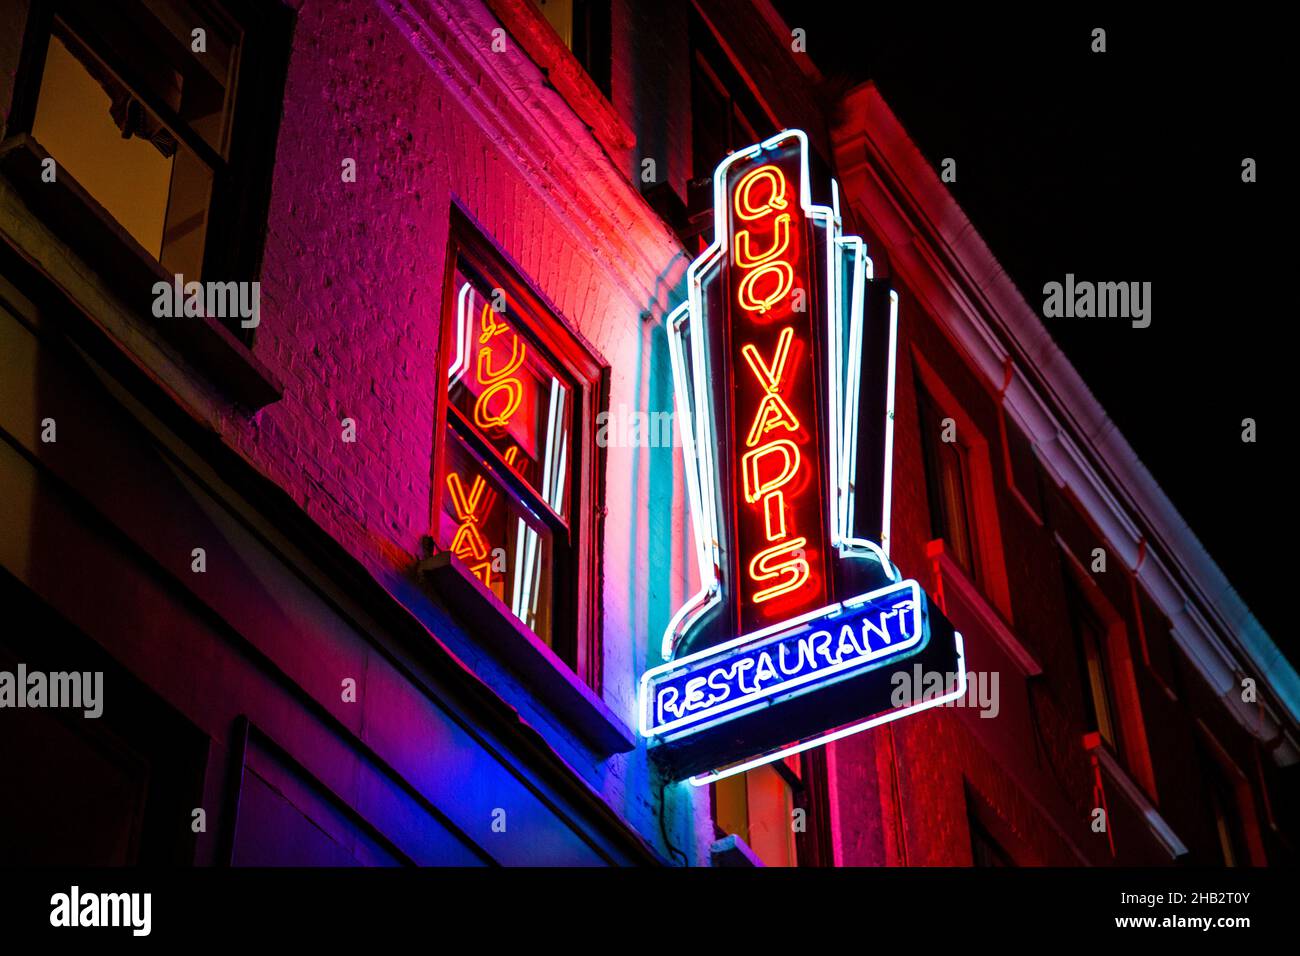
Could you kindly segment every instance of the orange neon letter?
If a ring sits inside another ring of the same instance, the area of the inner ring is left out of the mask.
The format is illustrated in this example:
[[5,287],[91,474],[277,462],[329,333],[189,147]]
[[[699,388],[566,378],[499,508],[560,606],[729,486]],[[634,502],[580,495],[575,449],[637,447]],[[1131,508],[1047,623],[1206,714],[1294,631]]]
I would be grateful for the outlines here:
[[[747,273],[741,281],[738,290],[738,300],[741,307],[746,311],[764,314],[788,295],[793,287],[794,279],[794,272],[791,264],[781,260],[772,260]],[[776,286],[766,295],[756,294],[754,287],[761,277],[776,275]]]
[[484,502],[486,482],[482,475],[475,476],[468,494],[459,473],[451,472],[447,478],[448,489],[460,523],[453,538],[451,549],[456,556],[464,559],[468,554],[477,560],[482,560],[487,554],[487,546],[477,526],[480,516],[477,511]]
[[790,592],[802,586],[810,577],[810,567],[802,552],[807,543],[805,537],[798,537],[777,544],[758,553],[749,563],[748,570],[753,581],[761,583],[774,579],[781,579],[777,583],[756,592],[753,596],[754,603],[761,603]]
[[[475,422],[482,428],[505,427],[518,409],[523,400],[523,387],[518,378],[511,375],[522,366],[526,353],[526,348],[517,335],[512,335],[511,357],[502,369],[491,368],[491,346],[481,346],[477,359],[476,376],[479,382],[488,386],[476,399],[474,410]],[[492,398],[503,391],[506,399],[497,412],[493,413],[489,408]]]
[[779,391],[794,332],[793,327],[785,327],[780,333],[771,366],[764,363],[756,347],[752,344],[747,344],[742,347],[742,355],[766,392]]
[[[743,220],[750,221],[786,208],[789,201],[785,198],[786,190],[786,180],[783,173],[778,167],[769,164],[752,170],[740,179],[736,186],[734,205],[736,214]],[[760,181],[770,184],[768,197],[761,205],[755,206],[751,200],[750,193]]]
[[[750,504],[755,503],[765,495],[782,487],[795,477],[801,463],[801,456],[798,447],[788,439],[778,439],[742,455],[742,467],[745,501]],[[780,470],[773,476],[763,480],[760,475],[760,463],[771,455],[778,455],[782,458]]]
[[753,447],[767,433],[779,427],[796,432],[800,426],[800,422],[779,393],[793,336],[793,328],[787,326],[780,334],[775,352],[770,366],[765,363],[754,345],[748,343],[742,347],[742,355],[762,387],[765,393],[756,412],[746,440],[746,447]]
[[789,213],[778,216],[774,222],[774,233],[771,247],[757,257],[752,254],[750,239],[751,235],[748,229],[737,232],[734,243],[734,260],[740,268],[752,268],[776,258],[786,251],[790,242],[790,227],[791,217]]

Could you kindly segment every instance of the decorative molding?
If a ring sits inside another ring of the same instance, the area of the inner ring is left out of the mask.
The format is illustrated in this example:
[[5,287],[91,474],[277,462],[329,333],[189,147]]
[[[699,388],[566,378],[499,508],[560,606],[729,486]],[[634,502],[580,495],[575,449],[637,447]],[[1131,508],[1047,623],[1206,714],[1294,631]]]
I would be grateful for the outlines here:
[[[1113,551],[1132,567],[1144,535],[1149,545],[1137,577],[1172,625],[1175,639],[1244,729],[1269,746],[1277,763],[1285,766],[1299,759],[1300,679],[1100,406],[871,83],[850,91],[833,134],[837,172],[849,206],[887,246],[889,266],[997,394],[1005,382],[1004,407],[1029,439],[1046,470],[1057,484],[1070,490]],[[1236,675],[1254,673],[1279,701],[1277,711],[1241,704]]]
[[607,155],[590,128],[519,45],[497,55],[482,56],[499,24],[486,5],[453,5],[444,0],[375,0],[376,6],[387,16],[452,95],[500,151],[530,184],[534,193],[554,207],[557,226],[571,233],[577,247],[587,251],[634,305],[627,313],[631,318],[652,307],[667,312],[669,296],[686,265],[685,251],[673,233]]
[[635,135],[564,43],[533,0],[485,0],[488,6],[575,112],[589,127],[611,156],[630,150],[636,145]]

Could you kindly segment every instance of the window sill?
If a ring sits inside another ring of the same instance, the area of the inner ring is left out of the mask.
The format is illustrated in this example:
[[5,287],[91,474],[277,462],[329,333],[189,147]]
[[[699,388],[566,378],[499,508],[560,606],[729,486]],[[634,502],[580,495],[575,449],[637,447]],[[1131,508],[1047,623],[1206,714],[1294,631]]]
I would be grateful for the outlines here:
[[542,71],[552,85],[612,156],[631,150],[635,144],[635,136],[535,4],[530,0],[487,0],[488,7],[529,57]]
[[1152,834],[1173,860],[1188,853],[1187,848],[1160,814],[1140,786],[1120,763],[1108,745],[1103,742],[1100,734],[1094,732],[1084,736],[1084,748],[1100,766],[1144,819]]
[[[1042,673],[1042,667],[1030,650],[1018,639],[999,613],[967,574],[947,552],[944,541],[937,539],[926,543],[926,555],[930,559],[934,580],[934,596],[940,607],[961,631],[969,636],[973,630],[989,635],[1010,657],[1025,677],[1033,677]],[[968,614],[974,617],[974,621],[964,620]]]
[[[41,181],[42,164],[50,155],[30,134],[19,134],[0,144],[0,172],[27,209],[70,253],[94,271],[148,335],[185,364],[191,366],[228,399],[251,413],[280,399],[283,389],[272,372],[254,357],[250,350],[216,319],[204,317],[139,322],[138,316],[152,316],[154,283],[174,280],[64,169],[58,169],[54,183]],[[53,273],[41,238],[30,229],[5,230],[19,255],[40,267],[75,302],[76,272],[61,277]],[[90,315],[91,320],[103,325],[104,316]]]
[[532,692],[603,757],[635,749],[636,739],[632,732],[585,683],[581,681],[557,655],[513,615],[508,608],[448,552],[442,551],[420,562],[418,568],[461,623],[471,627],[474,639],[525,681]]
[[728,868],[764,867],[763,863],[754,851],[738,835],[730,834],[712,844],[710,848],[710,863],[711,867]]

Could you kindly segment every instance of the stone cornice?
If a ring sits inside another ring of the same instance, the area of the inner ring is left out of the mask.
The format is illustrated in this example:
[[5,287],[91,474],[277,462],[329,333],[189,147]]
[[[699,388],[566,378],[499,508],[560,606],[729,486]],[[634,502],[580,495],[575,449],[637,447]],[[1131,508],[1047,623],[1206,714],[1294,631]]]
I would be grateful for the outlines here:
[[687,263],[679,241],[610,158],[591,129],[554,87],[515,37],[509,38],[505,52],[491,53],[493,30],[504,29],[486,5],[445,0],[375,0],[377,6],[393,23],[495,145],[555,211],[556,228],[565,229],[617,283],[638,311],[627,313],[634,317],[642,311],[667,311],[668,293]]

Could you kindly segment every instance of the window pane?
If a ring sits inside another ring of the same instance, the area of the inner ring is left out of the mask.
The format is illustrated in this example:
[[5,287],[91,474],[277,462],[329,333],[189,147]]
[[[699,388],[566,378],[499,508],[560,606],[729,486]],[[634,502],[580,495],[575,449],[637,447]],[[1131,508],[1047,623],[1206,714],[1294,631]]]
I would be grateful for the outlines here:
[[[168,105],[219,153],[225,154],[228,140],[231,110],[229,96],[242,37],[238,28],[215,14],[198,13],[195,4],[184,0],[142,0],[148,12],[139,18],[156,42],[157,58],[172,64],[180,83]],[[195,50],[194,30],[203,30],[203,50]]]
[[746,772],[750,832],[748,842],[767,866],[793,866],[797,863],[793,825],[793,796],[790,785],[771,763]]
[[500,289],[495,293],[456,270],[456,326],[449,376],[451,403],[499,454],[503,463],[517,473],[558,516],[567,518],[571,451],[569,444],[573,392],[531,339],[522,332],[524,322]]
[[169,110],[224,157],[227,153],[232,107],[231,97],[242,41],[242,31],[211,5],[198,0],[117,0],[112,4],[98,3],[78,4],[77,30],[108,64],[123,67],[141,88],[134,91],[142,99],[150,99]]
[[921,431],[922,454],[931,522],[931,535],[944,541],[952,558],[970,574],[974,574],[973,547],[966,492],[966,472],[963,447],[956,442],[943,442],[944,416],[918,380],[917,385],[917,400]]
[[966,497],[964,465],[961,448],[954,442],[940,442],[938,450],[940,467],[941,501],[943,512],[944,538],[951,547],[952,555],[965,570],[973,571],[972,553]]
[[1113,751],[1122,758],[1119,728],[1112,702],[1113,684],[1111,680],[1106,653],[1107,635],[1106,626],[1076,582],[1067,572],[1065,580],[1068,612],[1071,618],[1071,626],[1079,646],[1087,686],[1085,690],[1085,716]]
[[1088,628],[1084,633],[1085,653],[1087,658],[1088,674],[1097,729],[1104,740],[1118,753],[1118,737],[1111,707],[1109,690],[1103,652],[1099,642],[1099,635]]
[[439,544],[457,556],[525,624],[549,646],[551,639],[553,541],[550,531],[509,492],[491,468],[471,452],[450,427],[447,434],[446,457],[438,535]]
[[713,788],[713,816],[716,827],[724,835],[739,835],[748,844],[749,823],[746,775],[737,774],[717,781]]
[[559,35],[566,47],[573,48],[574,5],[572,0],[534,0],[547,20]]
[[89,48],[58,22],[49,42],[32,134],[60,165],[148,251],[170,271],[197,278],[201,273],[204,239],[213,178],[211,170],[156,118]]

